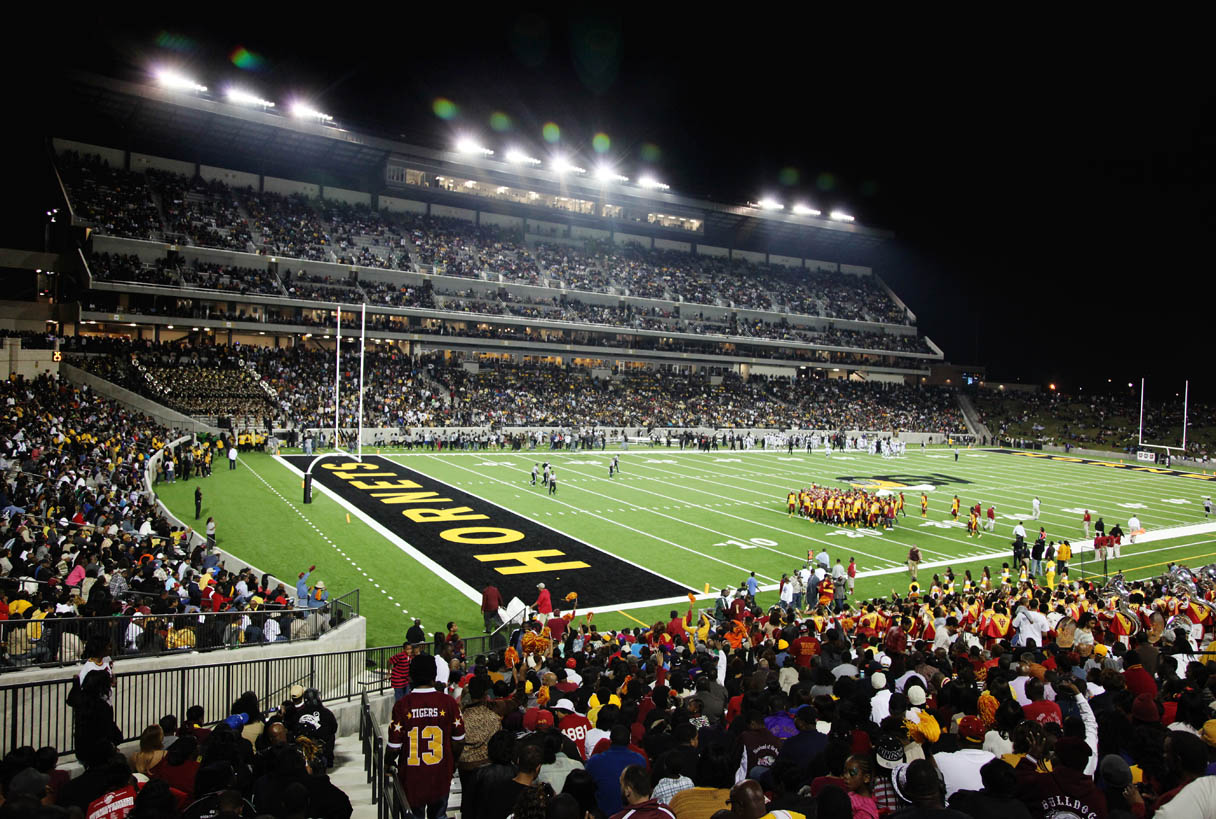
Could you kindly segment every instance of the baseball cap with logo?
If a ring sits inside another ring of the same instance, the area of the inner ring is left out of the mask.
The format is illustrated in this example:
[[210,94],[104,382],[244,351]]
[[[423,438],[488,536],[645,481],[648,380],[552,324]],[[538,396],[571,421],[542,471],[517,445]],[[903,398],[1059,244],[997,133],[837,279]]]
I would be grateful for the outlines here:
[[523,720],[523,726],[526,731],[536,731],[547,727],[551,727],[555,724],[553,714],[548,710],[535,707],[527,710],[524,715]]
[[882,767],[889,770],[893,770],[904,764],[905,757],[904,752],[904,745],[900,738],[890,733],[885,733],[880,736],[875,748],[877,762]]
[[304,686],[297,684],[291,686],[289,694],[292,700],[301,700],[305,692]]

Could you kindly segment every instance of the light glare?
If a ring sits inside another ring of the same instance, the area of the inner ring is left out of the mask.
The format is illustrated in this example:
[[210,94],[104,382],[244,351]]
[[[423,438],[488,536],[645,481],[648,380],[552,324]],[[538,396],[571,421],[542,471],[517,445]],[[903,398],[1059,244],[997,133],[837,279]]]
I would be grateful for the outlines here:
[[638,180],[638,185],[641,187],[646,189],[669,190],[670,186],[657,180],[651,176],[644,176]]
[[518,164],[537,165],[541,164],[541,160],[531,156],[522,150],[517,148],[513,148],[508,150],[505,156],[507,162],[514,164]]
[[275,106],[274,102],[262,99],[255,94],[236,88],[229,88],[226,93],[228,100],[233,103],[236,104],[273,108]]
[[835,210],[831,212],[830,217],[832,220],[844,222],[853,222],[855,217],[839,210]]
[[317,110],[304,102],[294,102],[291,107],[291,112],[292,116],[300,119],[314,119],[326,122],[332,121],[333,117]]
[[557,174],[574,173],[582,174],[586,173],[585,169],[572,164],[568,159],[562,156],[556,156],[551,162],[551,167]]
[[767,210],[780,210],[784,209],[784,205],[772,198],[767,197],[761,199],[757,204],[760,209]]
[[156,76],[158,83],[169,89],[202,92],[207,92],[206,87],[175,71],[168,69],[161,69],[156,71]]
[[822,212],[803,203],[798,203],[793,206],[792,210],[794,214],[808,216],[820,216]]
[[493,151],[486,148],[474,139],[470,137],[461,137],[456,144],[456,151],[463,154],[476,154],[486,156],[492,155]]

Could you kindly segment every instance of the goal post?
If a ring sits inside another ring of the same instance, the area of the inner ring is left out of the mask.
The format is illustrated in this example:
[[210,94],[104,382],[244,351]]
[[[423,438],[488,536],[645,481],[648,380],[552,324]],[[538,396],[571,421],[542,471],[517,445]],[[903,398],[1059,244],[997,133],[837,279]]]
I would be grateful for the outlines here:
[[1184,382],[1181,446],[1149,443],[1144,442],[1144,409],[1145,405],[1146,379],[1142,377],[1140,395],[1140,414],[1136,456],[1138,460],[1148,462],[1156,462],[1158,453],[1153,450],[1162,450],[1167,460],[1177,456],[1185,458],[1188,420],[1189,398],[1189,380]]
[[354,430],[355,446],[343,448],[342,435],[344,428],[341,423],[341,393],[342,371],[341,350],[342,346],[341,321],[342,304],[338,302],[335,306],[335,365],[333,397],[334,409],[332,451],[315,455],[308,464],[304,472],[303,493],[303,503],[307,504],[312,502],[312,473],[315,466],[320,460],[334,454],[342,455],[362,463],[362,437],[364,426],[364,392],[366,325],[366,302],[361,305],[361,322],[358,347],[359,356],[358,408]]

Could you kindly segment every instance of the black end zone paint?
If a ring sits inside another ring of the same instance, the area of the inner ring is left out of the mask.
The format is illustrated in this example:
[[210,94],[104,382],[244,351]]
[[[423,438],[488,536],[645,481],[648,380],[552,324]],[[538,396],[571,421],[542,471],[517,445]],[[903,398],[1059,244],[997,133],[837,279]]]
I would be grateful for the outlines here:
[[1151,464],[1129,463],[1077,457],[1063,454],[1056,454],[999,448],[982,450],[988,452],[1021,456],[1030,459],[1094,465],[1119,470],[1184,478],[1207,482],[1216,482],[1216,471],[1212,474],[1197,473],[1158,467]]
[[[497,585],[505,600],[515,597],[530,605],[537,597],[536,585],[542,581],[550,591],[555,605],[568,608],[563,598],[571,591],[577,592],[579,609],[679,597],[693,590],[422,473],[382,457],[365,458],[364,465],[344,471],[329,468],[352,460],[337,454],[319,461],[312,470],[313,479],[364,513],[477,591],[490,584]],[[420,517],[463,508],[468,511],[453,513],[469,519],[419,522],[402,513],[412,509]],[[302,472],[314,456],[292,455],[283,458]],[[392,485],[413,484],[407,488],[375,488],[381,482]],[[468,529],[497,530],[474,532]]]

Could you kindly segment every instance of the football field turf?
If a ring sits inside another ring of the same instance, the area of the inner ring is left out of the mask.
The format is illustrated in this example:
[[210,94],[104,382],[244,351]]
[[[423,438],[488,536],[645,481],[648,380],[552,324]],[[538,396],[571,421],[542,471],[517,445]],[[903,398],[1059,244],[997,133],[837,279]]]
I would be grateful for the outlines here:
[[[950,564],[960,580],[968,568],[977,580],[986,565],[995,577],[1009,559],[1013,525],[1024,521],[1030,541],[1042,524],[1049,540],[1081,541],[1083,509],[1112,526],[1136,514],[1148,532],[1137,545],[1124,542],[1121,559],[1108,566],[1135,578],[1158,574],[1173,560],[1199,566],[1216,560],[1216,524],[1205,525],[1202,499],[1213,476],[1190,473],[1153,474],[1139,467],[989,450],[930,449],[888,459],[864,453],[695,451],[645,446],[625,450],[365,453],[364,466],[343,468],[351,459],[335,455],[318,464],[313,504],[301,504],[301,458],[246,454],[237,471],[219,470],[204,482],[204,517],[216,515],[221,544],[243,560],[291,580],[312,562],[333,593],[359,587],[371,645],[399,642],[414,616],[432,633],[454,619],[465,636],[481,633],[478,592],[488,579],[530,604],[537,580],[545,580],[557,602],[574,590],[601,626],[631,626],[666,618],[668,610],[687,610],[686,592],[739,586],[753,570],[763,589],[762,603],[774,602],[777,581],[825,547],[834,561],[858,563],[857,597],[907,591],[906,555],[914,543],[922,551],[921,584]],[[813,484],[904,492],[907,508],[892,530],[836,527],[787,516],[786,493]],[[997,530],[971,539],[965,532],[966,509],[978,502],[997,507]],[[193,485],[180,482],[157,490],[178,516],[193,518]],[[530,484],[532,464],[547,461],[556,468],[557,493]],[[1095,572],[1093,555],[1082,552],[1070,563],[1072,579]],[[426,510],[448,509],[461,508],[455,520],[434,521]],[[963,512],[956,523],[949,514],[952,495],[958,494]],[[930,497],[928,516],[919,515],[921,486]],[[607,464],[618,454],[622,472],[610,478]],[[1031,520],[1031,498],[1041,499],[1040,520]]]

